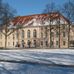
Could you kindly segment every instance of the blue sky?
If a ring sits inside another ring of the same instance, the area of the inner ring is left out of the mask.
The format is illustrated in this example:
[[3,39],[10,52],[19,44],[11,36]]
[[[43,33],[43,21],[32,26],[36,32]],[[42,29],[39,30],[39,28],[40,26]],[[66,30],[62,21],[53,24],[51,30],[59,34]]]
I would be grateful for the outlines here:
[[9,4],[9,5],[15,9],[16,9],[17,13],[17,15],[23,15],[21,16],[26,15],[38,14],[42,13],[43,9],[44,9],[46,4],[47,4],[51,1],[55,2],[57,6],[58,5],[61,5],[66,1],[68,0],[3,0],[3,2],[5,2]]

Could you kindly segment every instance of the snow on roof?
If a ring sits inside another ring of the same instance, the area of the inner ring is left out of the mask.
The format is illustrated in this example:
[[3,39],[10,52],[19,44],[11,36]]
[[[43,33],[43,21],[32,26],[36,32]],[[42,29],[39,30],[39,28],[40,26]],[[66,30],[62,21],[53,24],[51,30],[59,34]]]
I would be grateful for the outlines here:
[[57,12],[52,12],[54,13],[44,14],[38,14],[26,16],[21,16],[15,17],[13,21],[14,25],[15,25],[19,24],[24,25],[31,21],[31,20],[36,19],[36,21],[40,21],[41,22],[45,20],[52,19],[50,20],[62,18],[63,19],[68,23],[69,23],[69,20],[59,13]]

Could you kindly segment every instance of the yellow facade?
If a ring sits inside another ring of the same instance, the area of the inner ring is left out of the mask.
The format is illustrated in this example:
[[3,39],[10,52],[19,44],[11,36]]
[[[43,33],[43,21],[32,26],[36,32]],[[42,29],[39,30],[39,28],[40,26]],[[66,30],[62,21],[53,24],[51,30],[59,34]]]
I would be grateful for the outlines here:
[[[48,25],[47,27],[49,31],[47,31],[47,37],[46,35],[45,37],[46,33],[45,34],[46,27],[42,27],[40,26],[38,27],[26,27],[18,30],[18,38],[17,35],[17,31],[15,31],[7,37],[7,48],[18,48],[16,47],[24,48],[28,48],[28,40],[32,43],[31,44],[30,47],[33,48],[35,48],[34,44],[34,40],[36,40],[36,48],[62,48],[68,48],[68,33],[69,34],[66,29],[65,33],[65,37],[63,37],[63,32],[60,27],[60,39],[58,34],[58,37],[56,34],[57,30],[59,32],[58,28],[55,32],[55,28],[53,28],[53,33],[54,33],[51,38],[51,42],[50,41],[50,28]],[[3,47],[4,49],[5,45],[5,37],[1,32],[0,37],[0,47]],[[70,41],[69,42],[72,41],[74,41],[74,30],[73,32],[71,28],[70,32]],[[36,30],[36,37],[32,36],[34,35],[34,30]],[[24,38],[22,38],[22,30],[24,33]],[[28,38],[28,31],[30,31],[30,37]],[[24,41],[24,46],[22,46],[22,41]],[[50,46],[50,44],[53,40],[52,46],[51,44],[51,47]],[[18,42],[19,46],[16,46]],[[47,45],[46,43],[47,40]],[[74,27],[70,27],[72,28]],[[44,28],[45,30],[43,30]],[[41,43],[42,41],[42,45]]]
[[[59,24],[54,25],[53,26],[51,22],[51,25],[44,25],[40,26],[38,25],[32,26],[34,25],[28,26],[24,26],[21,28],[17,30],[16,30],[7,37],[7,48],[67,48],[74,47],[74,26],[69,24],[65,22],[63,23],[65,24],[61,24],[57,25]],[[5,46],[5,37],[1,32],[0,34],[0,48],[4,48]],[[35,22],[34,24],[36,24]]]

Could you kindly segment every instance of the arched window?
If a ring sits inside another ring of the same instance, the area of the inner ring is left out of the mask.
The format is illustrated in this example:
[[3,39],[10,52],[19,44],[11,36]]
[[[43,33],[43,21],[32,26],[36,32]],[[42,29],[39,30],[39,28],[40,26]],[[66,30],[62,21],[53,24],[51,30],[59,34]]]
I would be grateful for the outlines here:
[[24,39],[24,30],[22,30],[22,39]]
[[30,30],[28,30],[27,33],[27,37],[30,38]]
[[34,28],[33,35],[33,37],[37,37],[37,32]]

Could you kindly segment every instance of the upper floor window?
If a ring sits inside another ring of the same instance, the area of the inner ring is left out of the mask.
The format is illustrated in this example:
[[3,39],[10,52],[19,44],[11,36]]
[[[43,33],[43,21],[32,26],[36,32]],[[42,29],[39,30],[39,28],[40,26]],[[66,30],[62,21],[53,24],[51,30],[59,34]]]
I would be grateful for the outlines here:
[[53,32],[50,33],[52,38],[54,36],[54,32]]
[[24,40],[24,30],[22,30],[22,37]]
[[2,39],[2,34],[0,34],[0,39]]
[[14,33],[13,35],[13,41],[15,38]]
[[41,31],[41,38],[43,38],[43,33]]
[[17,32],[16,30],[16,38],[18,38],[19,34],[18,30]]
[[56,32],[56,37],[60,36],[59,35],[59,32]]
[[51,44],[49,45],[53,46],[53,44],[54,44],[52,40],[51,39]]
[[37,37],[37,31],[35,29],[33,32],[33,37]]
[[27,33],[27,37],[30,38],[30,30],[28,30]]
[[63,29],[65,29],[65,25],[63,25]]
[[63,37],[65,37],[65,32],[63,32]]
[[10,39],[10,35],[9,34],[8,39]]

